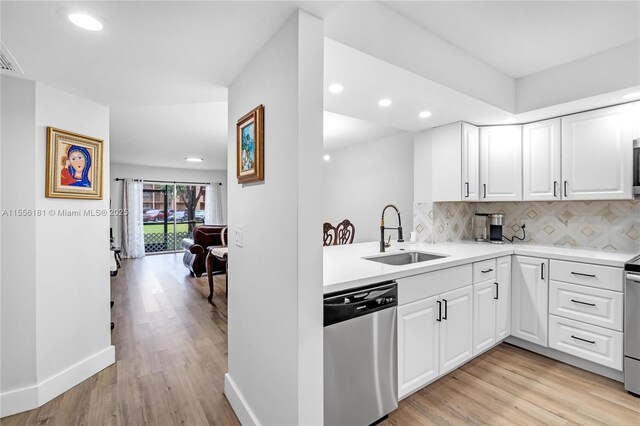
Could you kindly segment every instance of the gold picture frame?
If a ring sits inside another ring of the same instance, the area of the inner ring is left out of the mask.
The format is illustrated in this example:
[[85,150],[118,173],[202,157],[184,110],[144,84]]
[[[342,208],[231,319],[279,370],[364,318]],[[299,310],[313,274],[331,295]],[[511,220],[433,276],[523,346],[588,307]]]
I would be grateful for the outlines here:
[[103,140],[47,126],[47,149],[46,164],[45,197],[52,198],[89,199],[101,200],[103,192]]
[[238,183],[246,183],[264,180],[264,105],[259,105],[237,121],[237,127],[236,140],[237,148],[236,157],[237,175]]

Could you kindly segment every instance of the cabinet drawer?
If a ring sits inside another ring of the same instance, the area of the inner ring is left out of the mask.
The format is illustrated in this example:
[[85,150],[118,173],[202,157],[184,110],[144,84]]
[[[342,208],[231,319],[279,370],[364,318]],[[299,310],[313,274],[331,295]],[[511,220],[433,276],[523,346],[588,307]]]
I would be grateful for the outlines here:
[[564,318],[549,314],[549,347],[617,370],[622,371],[623,353],[623,334],[619,332]]
[[473,263],[473,284],[478,283],[486,281],[491,279],[495,280],[496,274],[496,259],[490,259],[485,261],[477,262]]
[[623,317],[623,293],[555,281],[550,281],[549,313],[564,317],[615,330],[622,331]]
[[623,292],[623,269],[619,268],[583,263],[551,260],[550,267],[550,280],[560,281],[604,289]]
[[459,266],[399,279],[397,279],[398,287],[398,305],[402,305],[426,298],[469,285],[472,283],[472,264]]

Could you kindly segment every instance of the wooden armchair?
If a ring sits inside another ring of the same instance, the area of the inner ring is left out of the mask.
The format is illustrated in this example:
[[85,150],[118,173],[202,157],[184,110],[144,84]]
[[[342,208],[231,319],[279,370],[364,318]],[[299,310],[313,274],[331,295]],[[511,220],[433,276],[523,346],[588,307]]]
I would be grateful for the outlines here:
[[355,227],[349,220],[345,219],[335,227],[329,223],[323,223],[323,246],[339,245],[348,244],[352,244],[355,236]]

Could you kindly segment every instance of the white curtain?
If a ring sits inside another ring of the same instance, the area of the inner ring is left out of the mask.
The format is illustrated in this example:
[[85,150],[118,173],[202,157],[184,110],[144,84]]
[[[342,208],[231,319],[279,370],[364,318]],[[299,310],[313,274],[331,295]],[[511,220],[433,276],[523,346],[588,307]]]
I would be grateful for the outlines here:
[[123,215],[123,224],[122,228],[123,232],[123,247],[125,256],[129,258],[140,258],[145,256],[144,236],[143,215],[143,182],[130,179],[124,180],[123,195],[123,207],[127,214]]
[[221,183],[213,183],[213,184],[205,186],[205,224],[214,225],[223,224],[222,210]]

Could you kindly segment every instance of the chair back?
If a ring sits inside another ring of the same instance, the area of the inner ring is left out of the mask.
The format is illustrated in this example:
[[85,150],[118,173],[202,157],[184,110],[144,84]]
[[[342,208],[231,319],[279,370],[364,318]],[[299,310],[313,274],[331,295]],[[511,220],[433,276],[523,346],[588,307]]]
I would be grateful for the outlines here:
[[328,246],[335,245],[337,240],[337,232],[335,227],[334,227],[329,223],[324,223],[323,226],[323,246]]
[[336,244],[342,245],[345,244],[352,244],[354,239],[355,233],[355,226],[347,219],[340,222],[336,228]]

